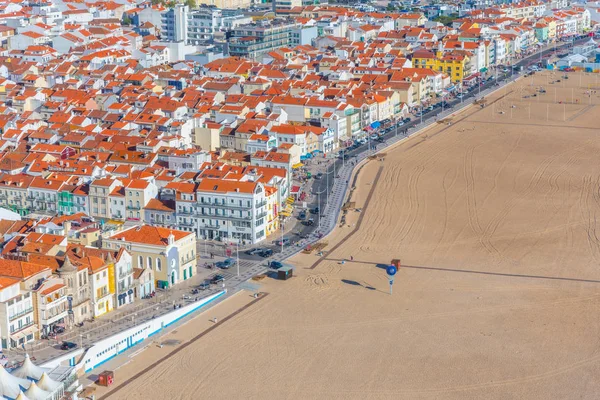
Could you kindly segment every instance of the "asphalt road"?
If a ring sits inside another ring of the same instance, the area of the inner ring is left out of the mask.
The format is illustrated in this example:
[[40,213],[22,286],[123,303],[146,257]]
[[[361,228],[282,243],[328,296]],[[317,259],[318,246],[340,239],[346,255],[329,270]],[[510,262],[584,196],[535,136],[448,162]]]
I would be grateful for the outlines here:
[[[432,123],[439,114],[453,109],[456,105],[471,102],[478,97],[480,92],[495,86],[500,87],[512,81],[514,77],[524,74],[528,66],[536,64],[541,60],[545,61],[557,51],[571,45],[576,45],[588,41],[588,37],[570,43],[569,42],[542,50],[541,55],[539,51],[513,63],[515,70],[504,73],[497,70],[491,79],[483,83],[480,87],[474,86],[465,93],[462,99],[456,98],[446,101],[447,106],[434,108],[433,110],[424,112],[422,117],[413,116],[411,121],[402,125],[392,125],[378,129],[384,132],[380,141],[370,141],[353,149],[344,152],[346,160],[338,158],[330,165],[328,174],[323,174],[322,179],[314,179],[312,187],[312,201],[307,204],[309,209],[319,206],[320,210],[324,210],[328,199],[327,192],[331,193],[336,175],[335,171],[342,167],[343,162],[352,162],[355,157],[367,150],[369,145],[372,149],[396,135],[411,136],[411,131],[415,132],[415,127],[421,128],[425,125]],[[291,246],[319,229],[319,215],[311,215],[306,218],[313,218],[315,223],[312,227],[298,224],[298,228],[292,233],[283,236],[290,241],[285,247]],[[259,248],[268,248],[273,250],[274,254],[281,252],[282,247],[273,242],[257,246]],[[250,255],[240,252],[240,259],[255,261],[269,260],[256,255]],[[523,71],[518,71],[519,67],[523,67]]]

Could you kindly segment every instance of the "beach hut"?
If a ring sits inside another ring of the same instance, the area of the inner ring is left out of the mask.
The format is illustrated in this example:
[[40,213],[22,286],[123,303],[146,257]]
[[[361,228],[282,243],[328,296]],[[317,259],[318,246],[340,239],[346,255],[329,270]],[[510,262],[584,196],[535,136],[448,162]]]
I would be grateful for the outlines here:
[[12,375],[22,379],[28,379],[38,381],[42,376],[46,370],[34,364],[31,360],[28,354],[26,354],[25,359],[21,367],[17,368],[16,370],[12,372]]
[[16,399],[20,394],[24,390],[28,389],[32,383],[31,381],[24,379],[18,378],[10,374],[4,367],[0,366],[0,395],[7,398]]
[[52,398],[52,394],[48,392],[43,390],[37,386],[35,382],[32,382],[29,388],[25,393],[28,399],[33,400],[48,400]]

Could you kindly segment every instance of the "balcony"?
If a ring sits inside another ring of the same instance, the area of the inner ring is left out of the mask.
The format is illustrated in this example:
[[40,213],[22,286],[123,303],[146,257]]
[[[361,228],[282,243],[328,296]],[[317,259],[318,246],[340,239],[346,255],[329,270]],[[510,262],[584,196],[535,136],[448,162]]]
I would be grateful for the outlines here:
[[258,214],[255,219],[257,220],[263,218],[264,218],[268,215],[267,214],[266,212],[261,212],[263,213]]
[[129,205],[125,207],[127,208],[125,209],[132,210],[139,210],[142,208],[138,205]]
[[9,316],[9,321],[12,321],[21,317],[29,313],[33,312],[33,307],[31,307],[18,313],[16,313],[11,316]]
[[267,202],[266,200],[262,200],[264,201],[257,202],[255,206],[257,208],[259,208],[264,206],[268,203]]

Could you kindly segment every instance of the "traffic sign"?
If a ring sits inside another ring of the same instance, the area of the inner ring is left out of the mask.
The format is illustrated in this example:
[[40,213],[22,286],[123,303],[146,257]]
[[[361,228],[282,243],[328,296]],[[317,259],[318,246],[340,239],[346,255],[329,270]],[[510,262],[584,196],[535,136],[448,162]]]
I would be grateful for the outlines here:
[[390,283],[388,284],[393,285],[394,281],[393,279],[388,282]]
[[397,268],[393,265],[389,265],[386,269],[387,274],[391,277],[395,275],[397,272]]

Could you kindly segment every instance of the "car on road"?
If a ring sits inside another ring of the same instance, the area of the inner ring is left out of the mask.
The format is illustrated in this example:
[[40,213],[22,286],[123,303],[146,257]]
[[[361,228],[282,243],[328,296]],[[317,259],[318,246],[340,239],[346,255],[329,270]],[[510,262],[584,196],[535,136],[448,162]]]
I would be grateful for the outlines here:
[[399,120],[396,125],[396,126],[400,126],[404,125],[405,122],[403,120]]
[[464,94],[463,93],[459,93],[456,95],[457,96],[455,97],[460,99],[464,97]]
[[61,345],[61,349],[64,350],[69,350],[73,349],[77,347],[77,344],[72,342],[64,341]]
[[301,220],[304,220],[306,217],[306,211],[302,210],[304,211],[302,211],[299,213],[299,217],[297,217]]
[[371,136],[370,134],[370,139],[372,140],[376,140],[378,137],[378,135],[376,134],[372,134]]
[[209,289],[210,287],[210,282],[205,281],[201,283],[200,283],[198,287],[198,289],[203,290]]
[[314,178],[315,179],[322,179],[323,173],[319,173],[315,175]]
[[411,118],[409,117],[407,117],[403,119],[404,124],[405,123],[409,123],[411,120]]
[[287,245],[291,244],[289,243],[291,242],[289,238],[283,238],[278,240],[274,243],[278,246]]
[[210,284],[217,284],[221,282],[224,282],[225,279],[223,275],[217,274],[210,279]]
[[235,259],[231,258],[227,258],[226,260],[220,261],[216,263],[215,264],[216,267],[222,269],[227,269],[231,267],[235,262]]
[[252,249],[245,251],[245,254],[250,255],[256,255],[258,254],[263,250],[259,248],[255,248],[253,249]]
[[318,214],[320,210],[319,207],[314,207],[314,208],[310,210],[311,214]]
[[308,219],[309,220],[303,222],[304,225],[309,226],[313,226],[314,224],[314,220],[315,219],[312,218]]
[[272,261],[269,263],[269,267],[272,269],[276,269],[277,270],[283,267],[283,264],[281,262],[277,261]]
[[258,253],[258,255],[264,258],[270,257],[273,253],[273,251],[272,249],[264,248],[266,249],[262,249],[260,253]]

